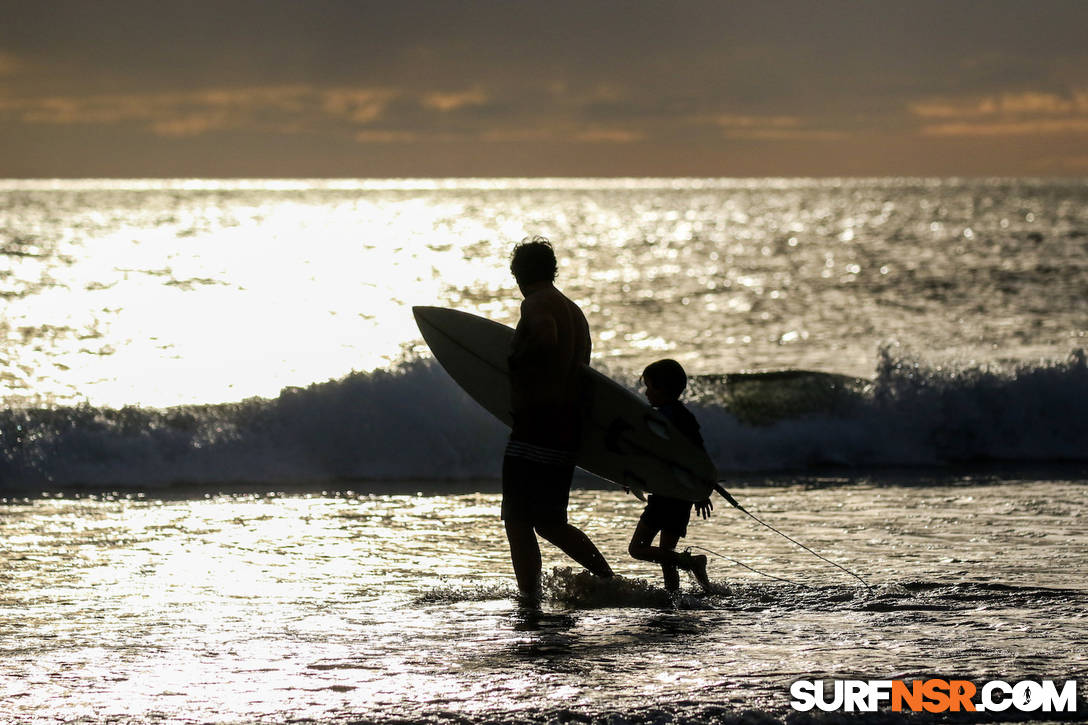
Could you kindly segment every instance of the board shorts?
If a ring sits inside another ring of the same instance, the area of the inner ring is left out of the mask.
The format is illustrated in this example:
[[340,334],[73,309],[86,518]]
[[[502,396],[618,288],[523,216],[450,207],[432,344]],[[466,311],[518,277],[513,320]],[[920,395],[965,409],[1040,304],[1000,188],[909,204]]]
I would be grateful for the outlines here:
[[523,522],[534,526],[544,524],[565,524],[567,520],[567,509],[574,468],[574,453],[522,442],[510,439],[503,462],[502,479],[502,501],[501,520]]
[[571,484],[573,476],[580,425],[577,413],[555,406],[535,406],[513,414],[512,430],[504,457],[502,479],[503,483],[502,520],[524,522],[532,525],[545,524],[565,524]]
[[650,495],[646,507],[641,515],[639,523],[647,525],[655,530],[674,535],[680,538],[685,537],[693,506],[693,502],[656,495]]

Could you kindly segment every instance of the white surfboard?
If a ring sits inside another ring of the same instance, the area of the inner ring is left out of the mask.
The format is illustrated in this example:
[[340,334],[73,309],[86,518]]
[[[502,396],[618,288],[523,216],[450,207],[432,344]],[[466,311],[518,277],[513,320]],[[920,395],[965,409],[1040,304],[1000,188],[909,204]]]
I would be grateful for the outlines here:
[[[588,366],[585,370],[587,396],[577,465],[587,471],[639,493],[646,492],[700,502],[709,496],[717,479],[717,471],[706,452],[691,442],[668,420],[636,395]],[[464,312],[446,308],[416,306],[413,312],[421,333],[439,363],[470,396],[507,425],[511,425],[508,356],[514,330],[506,325]]]

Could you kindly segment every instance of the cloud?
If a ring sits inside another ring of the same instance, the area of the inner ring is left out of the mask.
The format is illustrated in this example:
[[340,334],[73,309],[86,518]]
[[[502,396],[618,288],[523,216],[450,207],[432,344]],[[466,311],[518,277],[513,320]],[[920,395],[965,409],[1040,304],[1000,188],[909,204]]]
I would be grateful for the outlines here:
[[[227,129],[238,129],[290,133],[327,128],[330,122],[348,128],[371,125],[384,120],[395,123],[397,119],[387,119],[394,101],[407,100],[410,107],[427,109],[433,113],[444,113],[487,99],[480,90],[458,93],[415,93],[389,88],[313,88],[301,85],[232,89],[207,89],[183,92],[0,98],[0,114],[13,116],[26,125],[113,125],[125,123],[141,124],[155,135],[166,137],[194,136]],[[407,137],[403,132],[387,129],[375,129],[369,134],[357,134],[362,141],[404,141]]]
[[758,127],[795,128],[801,125],[801,119],[791,116],[749,116],[729,114],[722,114],[713,119],[715,123],[724,128],[749,128]]
[[1081,91],[1072,94],[1069,98],[1050,93],[1034,93],[1006,94],[1001,97],[1000,110],[1006,113],[1061,114],[1077,113],[1088,114],[1088,91]]
[[1027,114],[1041,114],[1048,115],[1077,113],[1088,114],[1088,90],[1080,90],[1065,96],[1047,92],[1031,92],[1009,93],[965,99],[936,99],[912,103],[907,106],[911,113],[922,118],[969,118],[1002,115]]
[[488,95],[480,89],[458,92],[438,92],[425,94],[422,99],[424,107],[435,109],[439,111],[446,112],[460,109],[466,106],[483,105],[488,101]]
[[958,100],[942,100],[922,101],[908,104],[908,111],[915,116],[923,118],[936,118],[940,119],[972,117],[989,115],[997,111],[991,99],[973,100],[962,101]]
[[356,123],[369,123],[379,119],[385,112],[390,103],[401,94],[397,91],[390,89],[332,89],[317,92],[322,109],[330,116],[343,118]]
[[[370,130],[364,130],[356,133],[354,137],[357,142],[364,143],[388,144],[392,143],[414,143],[426,139],[422,135],[414,132],[404,131]],[[426,140],[435,140],[432,137]]]
[[978,97],[929,99],[908,104],[908,110],[914,117],[924,121],[918,132],[923,136],[943,137],[1045,136],[1088,133],[1088,90],[1079,89],[1065,94],[1036,91],[1008,92]]
[[642,141],[646,139],[646,135],[640,132],[620,129],[589,129],[577,132],[573,136],[575,140],[582,142],[600,142],[621,144]]
[[983,122],[960,122],[926,125],[921,130],[922,135],[934,137],[964,137],[973,136],[977,137],[996,136],[1030,136],[1064,134],[1088,134],[1088,118]]
[[[463,90],[419,91],[387,87],[344,87],[320,88],[298,85],[243,88],[212,88],[180,92],[0,98],[0,114],[29,125],[110,125],[135,124],[162,138],[195,137],[225,130],[286,134],[308,132],[337,135],[367,144],[402,144],[424,141],[533,142],[566,141],[578,143],[625,144],[649,140],[659,131],[660,117],[636,106],[631,113],[614,113],[602,118],[592,111],[602,98],[621,99],[620,90],[595,87],[588,92],[555,99],[552,88],[506,89],[504,95],[478,86]],[[813,134],[792,118],[730,117],[719,118],[718,125],[741,129],[750,137],[767,137],[769,125],[776,137],[792,137]],[[486,106],[487,113],[461,113]]]
[[167,120],[153,121],[150,127],[156,135],[167,137],[185,137],[198,136],[208,132],[228,128],[232,125],[228,113],[204,113],[185,116]]
[[551,128],[533,127],[531,128],[496,129],[484,131],[480,136],[481,141],[500,143],[518,143],[552,141],[558,136],[557,131]]
[[811,128],[806,126],[805,121],[799,117],[782,115],[747,115],[723,114],[712,117],[711,122],[720,128],[727,138],[741,140],[757,140],[768,141],[791,140],[831,141],[845,139],[848,135],[841,131]]
[[107,94],[84,97],[41,97],[0,99],[0,110],[12,113],[24,123],[53,125],[142,123],[159,136],[189,136],[227,128],[270,124],[270,116],[298,114],[307,108],[310,92],[302,86],[281,87],[139,94]]

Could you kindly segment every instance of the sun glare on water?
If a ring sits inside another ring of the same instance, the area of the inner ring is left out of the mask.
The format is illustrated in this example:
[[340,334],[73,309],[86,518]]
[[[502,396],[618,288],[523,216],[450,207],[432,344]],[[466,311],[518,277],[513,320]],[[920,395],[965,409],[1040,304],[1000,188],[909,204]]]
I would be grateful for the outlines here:
[[[27,293],[7,305],[9,335],[42,337],[42,341],[24,354],[25,378],[12,387],[34,392],[27,397],[46,403],[83,401],[108,406],[225,402],[254,396],[273,397],[286,386],[303,386],[390,364],[419,335],[410,312],[411,305],[436,303],[449,288],[472,294],[508,286],[504,259],[492,259],[494,231],[462,215],[458,203],[434,203],[410,195],[377,201],[346,193],[312,199],[300,192],[270,193],[266,188],[257,193],[207,194],[186,197],[141,191],[148,199],[112,194],[115,207],[70,220],[65,239],[33,262],[10,272],[28,278]],[[476,243],[471,252],[464,249],[466,238]]]

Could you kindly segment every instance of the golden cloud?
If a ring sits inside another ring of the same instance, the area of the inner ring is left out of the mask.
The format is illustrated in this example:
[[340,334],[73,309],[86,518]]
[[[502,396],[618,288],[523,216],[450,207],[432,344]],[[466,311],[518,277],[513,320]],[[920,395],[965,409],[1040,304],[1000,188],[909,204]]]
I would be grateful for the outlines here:
[[927,125],[921,129],[922,135],[937,137],[992,136],[1009,136],[1075,134],[1088,133],[1088,118],[1070,118],[1066,119],[1053,119],[1014,121],[974,122],[956,122]]
[[334,117],[341,117],[356,123],[369,123],[379,119],[385,112],[389,104],[401,94],[391,89],[331,89],[320,92],[320,105],[327,114]]
[[1079,134],[1088,132],[1088,90],[1076,90],[1064,95],[1055,93],[1031,91],[956,99],[943,98],[920,101],[908,105],[909,113],[926,122],[919,130],[921,135],[935,137],[978,137]]
[[229,115],[224,113],[206,113],[152,122],[151,127],[154,133],[160,136],[169,137],[188,137],[197,136],[211,131],[229,128],[232,124]]
[[[446,111],[487,100],[481,91],[447,94],[437,93],[413,94],[389,88],[344,88],[316,89],[299,85],[233,89],[207,89],[198,91],[137,94],[105,94],[86,96],[0,98],[0,113],[12,114],[24,123],[62,125],[140,123],[157,135],[169,137],[192,136],[235,127],[290,133],[328,120],[355,125],[367,125],[384,118],[392,102],[401,97],[412,97],[424,107],[436,111]],[[363,140],[403,140],[403,135],[377,130],[372,136],[361,135]]]
[[723,128],[729,129],[762,127],[781,128],[796,128],[801,125],[801,121],[798,117],[788,116],[756,116],[744,115],[722,114],[713,118],[714,122]]
[[725,134],[727,138],[750,140],[783,141],[834,141],[848,138],[848,134],[838,131],[811,129],[801,129],[793,130],[769,128],[765,129],[758,129],[727,131]]
[[553,140],[557,135],[554,129],[540,127],[538,128],[498,129],[485,131],[481,136],[482,141],[501,143],[508,142],[537,142]]
[[931,100],[912,103],[908,105],[908,109],[911,114],[924,118],[957,118],[982,116],[996,113],[997,108],[992,99],[960,101],[950,100]]
[[1007,93],[999,95],[962,99],[936,99],[917,102],[908,105],[910,112],[914,115],[924,118],[966,118],[1001,115],[1031,114],[1036,115],[1041,114],[1054,115],[1076,113],[1088,113],[1088,91],[1076,91],[1067,96],[1050,93],[1035,92]]
[[46,97],[0,100],[0,111],[14,112],[23,122],[33,124],[113,124],[127,122],[145,123],[156,133],[169,136],[192,135],[210,130],[243,125],[257,112],[270,111],[297,113],[306,107],[307,89],[297,86],[271,88],[212,90],[178,93],[132,94],[127,95],[109,94],[84,97]]
[[456,110],[466,106],[482,105],[488,101],[488,95],[481,90],[476,89],[462,92],[444,93],[437,92],[424,95],[421,103],[426,107],[445,112]]
[[822,129],[806,128],[802,119],[794,116],[768,116],[723,114],[711,118],[712,122],[721,128],[725,137],[738,140],[762,140],[766,141],[795,140],[830,141],[846,138],[846,134],[842,132]]

